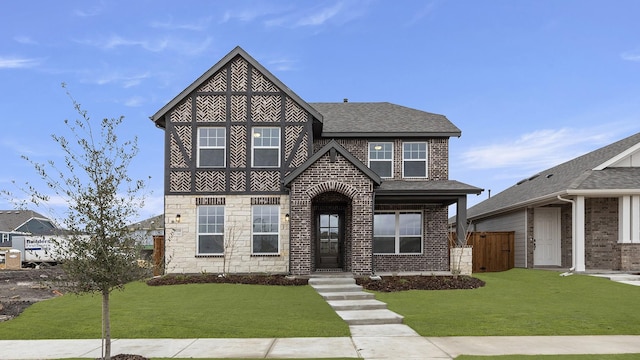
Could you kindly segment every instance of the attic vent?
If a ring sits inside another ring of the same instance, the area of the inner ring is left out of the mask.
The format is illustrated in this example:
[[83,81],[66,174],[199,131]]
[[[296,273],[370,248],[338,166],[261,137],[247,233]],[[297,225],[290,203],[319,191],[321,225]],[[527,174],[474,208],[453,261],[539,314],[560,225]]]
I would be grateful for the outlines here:
[[552,177],[553,175],[554,174],[550,174],[546,175],[546,177],[547,179]]
[[535,174],[537,175],[534,175],[527,179],[529,181],[530,181],[540,176],[540,174]]
[[520,181],[516,183],[516,185],[520,185],[528,180],[526,179],[522,179],[524,180],[520,180]]
[[348,98],[344,98],[343,101],[344,103],[348,103]]

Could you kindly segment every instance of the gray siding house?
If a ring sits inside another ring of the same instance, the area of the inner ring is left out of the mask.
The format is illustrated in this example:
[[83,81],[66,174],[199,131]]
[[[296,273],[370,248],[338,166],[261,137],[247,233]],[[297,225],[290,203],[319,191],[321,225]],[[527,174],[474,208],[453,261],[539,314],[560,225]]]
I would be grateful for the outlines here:
[[388,103],[307,103],[238,46],[150,118],[165,133],[165,237],[166,271],[170,273],[285,273],[304,275],[319,271],[341,271],[359,274],[393,271],[449,271],[447,217],[449,204],[458,204],[461,230],[466,218],[466,195],[481,193],[481,189],[448,178],[448,142],[451,136],[459,137],[462,132],[444,116]]
[[638,133],[569,161],[541,172],[519,182],[511,187],[472,207],[467,211],[472,231],[515,231],[515,266],[520,267],[556,267],[569,268],[576,272],[605,270],[640,271],[640,133]]

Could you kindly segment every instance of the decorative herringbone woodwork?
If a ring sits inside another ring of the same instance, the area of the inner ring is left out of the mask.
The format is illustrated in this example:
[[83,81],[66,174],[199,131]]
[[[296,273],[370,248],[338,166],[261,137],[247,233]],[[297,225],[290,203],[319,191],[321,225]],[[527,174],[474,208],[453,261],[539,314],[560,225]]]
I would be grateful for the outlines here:
[[186,171],[170,171],[170,192],[191,192],[191,181],[190,172]]
[[247,96],[243,95],[231,95],[231,122],[247,122]]
[[247,166],[247,130],[246,126],[240,125],[231,126],[230,147],[230,168],[243,168]]
[[285,162],[292,157],[290,156],[294,150],[297,141],[305,127],[302,126],[285,126],[285,139],[284,144],[285,144],[284,148],[285,152]]
[[196,122],[222,122],[226,121],[226,97],[223,95],[201,95],[196,97]]
[[279,92],[279,88],[265,77],[265,76],[254,68],[252,70],[252,92]]
[[299,147],[297,148],[293,158],[290,164],[290,167],[294,168],[299,166],[303,164],[308,158],[308,134],[305,133]]
[[219,71],[215,74],[206,82],[202,86],[195,91],[199,92],[224,92],[227,87],[227,69],[225,68]]
[[251,191],[280,191],[280,171],[251,171],[250,187]]
[[225,175],[224,171],[198,171],[196,173],[195,182],[196,192],[221,192],[225,191]]
[[248,75],[248,64],[242,57],[237,57],[231,64],[231,91],[247,91]]
[[171,111],[170,120],[172,122],[190,122],[191,120],[192,102],[191,97],[187,97],[186,99],[174,107],[175,108]]
[[245,192],[247,191],[246,184],[246,173],[243,171],[232,171],[230,174],[230,191],[235,192]]
[[254,95],[251,100],[251,117],[254,122],[276,122],[280,120],[281,105],[280,96],[262,95]]
[[302,109],[298,104],[294,102],[291,98],[287,97],[285,107],[285,122],[306,122],[308,118],[307,112]]
[[191,126],[175,126],[174,131],[170,135],[170,168],[187,168],[190,161],[191,148],[192,144]]

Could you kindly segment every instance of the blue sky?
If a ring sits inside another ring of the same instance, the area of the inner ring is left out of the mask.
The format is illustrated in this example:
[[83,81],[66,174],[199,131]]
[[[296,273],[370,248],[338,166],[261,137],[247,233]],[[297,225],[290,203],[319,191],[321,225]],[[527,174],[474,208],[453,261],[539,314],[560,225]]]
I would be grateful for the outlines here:
[[[386,101],[446,116],[462,130],[462,137],[450,139],[450,178],[490,190],[492,195],[535,173],[640,131],[640,2],[632,0],[486,0],[454,0],[208,1],[13,1],[3,3],[0,27],[0,111],[2,115],[0,188],[16,191],[11,183],[37,180],[34,168],[19,157],[24,154],[38,161],[62,161],[61,152],[49,135],[67,132],[62,120],[78,118],[60,83],[65,82],[70,92],[94,119],[125,117],[122,136],[139,138],[140,153],[131,168],[134,178],[150,177],[149,190],[153,191],[140,215],[142,219],[163,212],[163,134],[148,118],[238,44],[307,102],[338,102],[345,98],[355,102]],[[470,206],[486,198],[488,192],[468,198]],[[5,199],[0,199],[0,208],[12,207]]]

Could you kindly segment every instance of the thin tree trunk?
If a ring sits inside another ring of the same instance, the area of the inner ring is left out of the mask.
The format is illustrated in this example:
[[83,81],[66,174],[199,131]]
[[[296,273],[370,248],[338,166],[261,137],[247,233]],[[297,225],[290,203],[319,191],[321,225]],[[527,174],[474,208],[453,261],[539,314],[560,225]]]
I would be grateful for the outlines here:
[[111,345],[110,322],[109,299],[110,294],[108,290],[102,290],[102,314],[103,338],[104,350],[103,359],[110,360],[111,356]]

